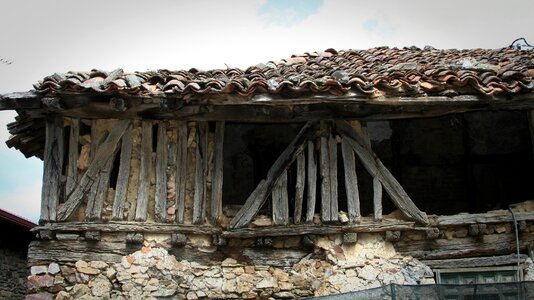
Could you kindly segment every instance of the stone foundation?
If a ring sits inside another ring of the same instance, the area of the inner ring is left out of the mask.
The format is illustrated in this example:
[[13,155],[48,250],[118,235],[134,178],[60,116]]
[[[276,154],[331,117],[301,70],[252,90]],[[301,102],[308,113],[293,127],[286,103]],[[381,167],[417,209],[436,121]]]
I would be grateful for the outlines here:
[[33,266],[28,282],[31,299],[195,299],[203,298],[214,299],[294,298],[299,297],[328,295],[371,288],[391,283],[404,284],[434,284],[433,275],[430,269],[415,259],[398,255],[391,244],[385,241],[378,235],[368,235],[362,234],[356,243],[341,243],[341,236],[318,237],[315,242],[316,248],[290,268],[280,268],[242,263],[230,258],[214,265],[207,265],[179,259],[152,241],[145,241],[140,250],[122,258],[121,263],[108,263],[101,261],[80,261],[59,265],[55,263]]

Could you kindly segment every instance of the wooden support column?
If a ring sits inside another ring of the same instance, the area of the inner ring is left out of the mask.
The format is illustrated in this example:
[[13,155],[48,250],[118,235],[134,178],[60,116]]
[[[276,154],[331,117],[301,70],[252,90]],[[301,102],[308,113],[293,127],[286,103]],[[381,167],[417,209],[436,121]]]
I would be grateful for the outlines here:
[[315,211],[316,199],[317,170],[317,161],[314,141],[311,140],[307,142],[307,168],[308,172],[307,181],[307,203],[306,222],[309,223],[313,222],[314,215]]
[[329,179],[330,185],[330,221],[334,222],[338,221],[338,187],[337,164],[337,144],[336,137],[335,133],[331,131],[329,138],[329,161],[330,181]]
[[216,122],[215,136],[214,163],[212,180],[211,193],[211,207],[210,211],[211,215],[211,220],[212,224],[218,224],[222,214],[222,198],[223,176],[224,159],[223,154],[224,136],[225,122]]
[[79,143],[79,132],[80,120],[76,118],[71,119],[69,138],[69,145],[68,162],[66,178],[66,195],[68,196],[74,189],[78,181],[78,173]]
[[165,121],[158,122],[158,128],[156,152],[156,179],[155,202],[155,217],[156,221],[161,222],[165,222],[166,218],[167,204],[167,174],[168,154],[168,150],[167,127]]
[[123,220],[124,216],[124,209],[128,187],[129,181],[130,169],[130,165],[132,149],[132,129],[128,128],[122,137],[121,148],[120,163],[113,206],[112,219],[115,220]]
[[382,220],[382,185],[377,177],[374,177],[373,180],[373,220],[377,222]]
[[92,186],[88,197],[86,211],[86,220],[91,221],[100,220],[102,212],[103,204],[106,197],[109,186],[111,171],[113,164],[118,148],[114,148],[116,149],[111,153],[109,153],[103,168],[100,171],[98,176],[95,180]]
[[175,186],[176,192],[176,222],[181,224],[184,220],[185,202],[185,192],[187,172],[187,148],[188,130],[186,121],[178,121],[178,131],[177,152],[176,156],[177,160],[176,167],[176,182]]
[[304,153],[300,153],[297,158],[297,172],[296,177],[295,196],[294,219],[294,224],[299,224],[301,221],[303,201],[305,184],[305,170],[306,164],[305,157]]
[[68,197],[67,201],[63,203],[58,212],[58,220],[64,221],[69,217],[80,204],[83,199],[91,189],[103,171],[105,171],[106,165],[111,158],[113,157],[109,155],[116,152],[119,141],[130,124],[130,122],[126,120],[119,120],[96,152],[87,170],[82,177],[79,183],[74,190]]
[[342,152],[344,163],[345,184],[347,200],[347,206],[349,222],[353,223],[355,222],[359,222],[361,218],[358,184],[355,161],[354,152],[346,139],[342,139]]
[[287,180],[287,169],[280,176],[276,182],[272,191],[272,213],[273,223],[276,225],[289,225],[289,215],[288,210],[289,208],[288,203]]
[[527,113],[529,123],[529,127],[531,136],[532,150],[533,151],[532,154],[534,157],[534,110],[528,110]]
[[153,136],[152,121],[142,121],[142,128],[141,149],[140,158],[139,181],[135,219],[137,221],[145,221],[147,217],[147,213],[149,196],[149,188],[150,184],[149,171],[152,168]]
[[63,161],[64,145],[64,135],[63,118],[60,116],[55,116],[46,119],[46,139],[44,153],[43,180],[41,206],[41,221],[52,221],[56,220],[56,213],[59,202]]
[[203,223],[206,215],[206,184],[208,161],[208,153],[207,148],[208,140],[208,127],[207,122],[198,122],[198,133],[196,136],[196,145],[197,143],[196,152],[195,177],[195,190],[193,202],[193,224],[199,224]]
[[320,130],[321,128],[320,145],[320,159],[319,166],[321,185],[321,220],[324,222],[331,222],[331,184],[330,182],[331,178],[330,169],[329,148],[330,127],[325,121],[321,121]]

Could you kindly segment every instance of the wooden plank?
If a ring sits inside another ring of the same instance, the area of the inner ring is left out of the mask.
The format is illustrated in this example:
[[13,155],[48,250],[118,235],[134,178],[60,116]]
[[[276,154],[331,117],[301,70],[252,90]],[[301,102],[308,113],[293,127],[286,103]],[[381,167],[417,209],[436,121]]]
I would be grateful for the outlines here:
[[193,224],[199,224],[204,223],[206,206],[206,189],[207,165],[208,158],[207,147],[208,128],[206,122],[199,122],[197,134],[195,137],[197,148],[196,146],[195,173],[193,207]]
[[135,218],[136,221],[145,221],[147,218],[147,214],[149,195],[149,190],[150,182],[149,173],[152,166],[153,138],[153,125],[151,121],[142,121],[142,130],[140,159],[139,180]]
[[116,155],[118,149],[117,147],[113,153],[108,153],[109,157],[106,162],[104,166],[100,171],[98,176],[93,184],[91,188],[91,192],[88,197],[86,211],[86,220],[93,221],[101,219],[102,210],[104,201],[106,199],[109,186],[111,171],[113,164],[114,159]]
[[338,204],[338,192],[337,159],[337,143],[335,134],[332,133],[329,137],[328,146],[329,155],[330,187],[330,220],[334,222],[338,221],[338,211],[339,213]]
[[66,195],[68,196],[74,189],[78,181],[78,168],[79,146],[79,140],[80,120],[76,118],[71,119],[69,138],[69,146],[68,161],[66,179]]
[[383,217],[382,216],[382,185],[377,177],[373,177],[373,217],[374,221],[381,221]]
[[[518,261],[518,257],[517,254],[510,254],[506,255],[483,257],[463,258],[451,259],[427,260],[420,261],[431,268],[448,269],[465,268],[484,267],[495,266],[512,265],[516,265]],[[519,263],[524,263],[528,257],[528,256],[524,254],[520,254],[519,259]]]
[[188,135],[187,122],[183,121],[178,121],[178,141],[177,152],[176,157],[177,157],[175,185],[176,187],[176,222],[181,224],[184,220],[186,184],[187,170],[187,143]]
[[330,169],[329,148],[329,144],[328,142],[330,134],[330,127],[325,121],[321,121],[320,152],[319,150],[320,155],[319,168],[321,187],[321,220],[324,222],[331,222],[331,205],[330,203],[331,199]]
[[87,170],[82,177],[79,183],[75,189],[69,196],[66,202],[62,205],[58,211],[58,220],[66,220],[74,211],[79,205],[83,199],[87,194],[93,185],[110,158],[110,154],[115,152],[119,141],[126,130],[130,125],[130,121],[124,120],[119,120],[103,143],[98,149],[94,157]]
[[[474,237],[454,238],[451,240],[446,239],[424,240],[426,239],[416,241],[412,240],[403,240],[393,244],[397,252],[403,255],[409,255],[419,259],[431,260],[432,259],[447,259],[510,254],[515,253],[516,249],[516,241],[514,233],[504,233],[502,234],[493,234]],[[526,232],[519,234],[520,247],[520,251],[526,251],[530,244],[534,242],[534,234]]]
[[155,217],[156,221],[161,222],[166,222],[167,206],[167,174],[168,154],[168,150],[167,127],[165,121],[158,122],[157,144],[156,149],[156,179],[155,202]]
[[[508,223],[513,222],[512,216],[509,211],[505,210],[498,210],[485,213],[470,214],[464,213],[455,215],[443,216],[437,216],[432,223],[438,226],[443,227],[462,226],[470,224],[480,224],[503,223]],[[534,221],[534,212],[514,212],[517,221]]]
[[314,142],[311,140],[307,142],[307,171],[308,175],[307,180],[307,201],[306,222],[309,223],[313,222],[315,210],[316,200],[316,195],[317,173],[317,161],[315,147]]
[[89,156],[89,161],[91,161],[95,158],[98,146],[101,141],[98,138],[97,120],[91,120],[91,133],[90,131],[91,140]]
[[357,154],[365,168],[373,177],[377,177],[394,203],[406,217],[425,225],[429,223],[426,214],[418,209],[402,187],[380,160],[374,153],[370,151],[364,146],[365,144],[359,136],[354,131],[350,125],[345,121],[336,121],[336,125],[337,129],[349,143],[349,144]]
[[268,172],[266,179],[262,180],[246,201],[242,208],[237,213],[230,223],[230,228],[240,228],[246,226],[258,212],[268,196],[271,192],[275,182],[277,179],[289,166],[303,150],[306,145],[308,140],[312,139],[315,135],[315,122],[307,122],[296,136],[271,167]]
[[218,224],[222,215],[222,196],[223,178],[224,158],[223,154],[224,136],[225,123],[221,121],[216,122],[215,136],[214,159],[214,163],[212,180],[211,193],[211,206],[210,210],[211,216],[211,220],[212,224]]
[[217,234],[222,232],[220,228],[212,226],[174,224],[160,223],[148,223],[128,221],[111,221],[106,223],[100,222],[83,222],[53,223],[48,223],[43,226],[39,226],[32,229],[32,232],[39,232],[44,230],[64,232],[74,232],[99,231],[104,233],[125,232],[165,233],[173,233],[173,232],[190,234],[203,235]]
[[43,177],[41,208],[41,220],[44,221],[56,220],[56,214],[60,195],[61,181],[64,153],[63,119],[59,115],[46,119],[46,140],[44,154]]
[[306,161],[304,151],[297,156],[297,169],[295,189],[295,196],[294,219],[294,223],[297,224],[301,223],[302,211],[305,185],[306,173],[305,175]]
[[534,157],[534,110],[528,110],[527,113],[528,120],[529,124],[529,128],[531,140],[532,148],[532,154]]
[[353,223],[355,222],[359,222],[361,217],[358,184],[355,161],[354,152],[348,143],[346,139],[342,138],[342,154],[344,162],[345,186],[346,190],[347,202],[347,206],[349,222]]
[[276,182],[272,191],[272,213],[273,223],[276,225],[285,225],[289,224],[289,214],[288,212],[289,208],[288,203],[287,180],[287,169],[280,176]]
[[122,220],[124,217],[124,211],[126,199],[128,189],[130,170],[130,166],[132,150],[132,128],[128,128],[125,132],[122,138],[121,145],[121,149],[120,162],[118,174],[117,178],[116,189],[114,199],[112,217],[113,220]]

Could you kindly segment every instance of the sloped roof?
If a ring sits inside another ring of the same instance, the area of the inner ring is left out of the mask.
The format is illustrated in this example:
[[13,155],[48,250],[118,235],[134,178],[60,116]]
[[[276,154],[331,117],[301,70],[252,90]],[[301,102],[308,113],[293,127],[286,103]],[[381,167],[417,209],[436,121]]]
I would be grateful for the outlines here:
[[2,209],[0,209],[0,220],[4,220],[8,222],[24,228],[29,230],[30,229],[37,226],[37,224],[11,213]]
[[146,72],[125,73],[120,69],[110,72],[101,71],[57,73],[44,79],[34,86],[39,93],[48,95],[66,93],[93,93],[134,96],[143,96],[176,97],[188,100],[199,96],[232,94],[248,97],[260,94],[276,95],[286,98],[323,94],[336,96],[355,95],[369,98],[395,96],[462,95],[501,95],[533,92],[534,86],[534,51],[508,48],[488,50],[484,49],[460,50],[441,50],[430,47],[420,48],[396,48],[380,47],[366,50],[348,50],[338,51],[331,49],[321,52],[316,52],[294,55],[290,58],[256,65],[243,70],[235,68],[205,71],[194,69],[178,71],[161,70]]

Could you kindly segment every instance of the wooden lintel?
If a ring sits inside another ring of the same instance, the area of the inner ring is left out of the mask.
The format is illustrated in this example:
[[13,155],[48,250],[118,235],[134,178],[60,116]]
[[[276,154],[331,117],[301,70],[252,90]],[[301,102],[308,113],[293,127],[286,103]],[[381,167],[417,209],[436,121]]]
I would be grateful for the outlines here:
[[144,223],[128,221],[111,221],[106,223],[98,222],[84,222],[54,223],[45,223],[45,225],[36,227],[31,231],[35,232],[39,232],[43,230],[66,232],[74,232],[99,231],[104,233],[123,232],[134,232],[157,233],[170,233],[174,232],[191,234],[204,235],[216,234],[221,233],[221,229],[213,226],[172,224],[166,223]]
[[136,221],[144,221],[147,219],[147,215],[149,196],[149,187],[150,183],[149,176],[151,167],[152,169],[153,137],[153,127],[151,121],[145,120],[147,121],[142,121],[142,129],[140,161],[139,178],[139,182],[135,218]]
[[98,149],[87,170],[82,177],[78,185],[58,210],[58,220],[66,220],[71,215],[81,202],[96,181],[100,173],[110,158],[110,154],[115,152],[120,139],[130,124],[130,121],[124,120],[119,120],[103,143]]
[[41,210],[41,220],[43,221],[56,220],[57,208],[59,201],[61,185],[61,180],[64,156],[64,135],[63,118],[60,116],[54,116],[46,120],[46,139],[44,155],[43,178]]

